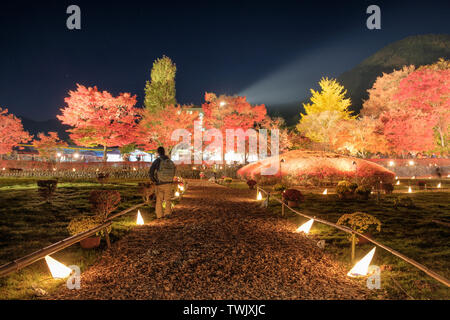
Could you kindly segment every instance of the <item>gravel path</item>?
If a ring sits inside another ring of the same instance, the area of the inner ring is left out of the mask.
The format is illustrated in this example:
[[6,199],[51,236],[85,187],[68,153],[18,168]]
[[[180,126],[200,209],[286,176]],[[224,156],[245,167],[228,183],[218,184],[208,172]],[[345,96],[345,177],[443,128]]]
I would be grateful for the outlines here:
[[261,209],[254,200],[255,191],[232,189],[201,181],[190,181],[189,189],[174,211],[173,218],[153,221],[141,227],[137,227],[125,237],[114,244],[112,250],[107,250],[97,263],[83,273],[80,290],[69,290],[64,287],[49,299],[365,299],[368,292],[360,282],[350,279],[346,275],[347,270],[318,248],[314,242],[302,234],[294,233],[296,226]]

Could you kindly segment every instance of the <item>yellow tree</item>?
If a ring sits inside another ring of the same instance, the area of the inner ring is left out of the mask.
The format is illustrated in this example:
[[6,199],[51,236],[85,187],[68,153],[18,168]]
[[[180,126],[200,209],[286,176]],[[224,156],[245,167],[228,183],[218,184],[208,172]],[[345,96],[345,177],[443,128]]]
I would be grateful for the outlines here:
[[319,83],[321,91],[316,91],[311,89],[312,96],[310,99],[312,103],[303,104],[306,114],[301,114],[301,118],[296,127],[299,132],[314,142],[318,142],[324,145],[334,146],[336,138],[335,132],[342,121],[354,119],[348,108],[351,104],[351,100],[346,97],[347,92],[343,86],[338,83],[335,79],[322,78]]
[[[318,82],[321,89],[320,92],[313,89],[310,90],[312,95],[310,99],[312,103],[303,104],[303,106],[307,115],[316,114],[326,111],[337,111],[341,115],[342,119],[351,119],[351,111],[348,110],[348,107],[352,104],[350,98],[346,98],[347,90],[334,79],[323,78]],[[306,116],[302,114],[302,117]]]

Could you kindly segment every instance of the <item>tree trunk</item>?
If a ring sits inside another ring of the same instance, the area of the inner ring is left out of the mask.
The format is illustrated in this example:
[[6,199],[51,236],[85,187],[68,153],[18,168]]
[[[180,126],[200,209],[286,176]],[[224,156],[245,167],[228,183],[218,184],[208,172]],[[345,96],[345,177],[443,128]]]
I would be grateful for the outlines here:
[[104,146],[103,157],[103,162],[106,163],[107,161],[107,146]]

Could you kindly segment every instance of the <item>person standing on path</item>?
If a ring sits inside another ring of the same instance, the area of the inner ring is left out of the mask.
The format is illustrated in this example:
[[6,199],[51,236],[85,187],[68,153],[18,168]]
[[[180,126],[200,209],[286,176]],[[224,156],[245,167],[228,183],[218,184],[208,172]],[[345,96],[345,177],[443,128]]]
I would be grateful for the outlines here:
[[[156,185],[156,207],[155,209],[157,218],[169,217],[172,211],[171,204],[171,200],[173,193],[173,181],[175,174],[176,168],[175,164],[171,161],[169,157],[165,155],[165,150],[162,146],[157,149],[158,158],[153,162],[149,172],[150,178]],[[164,210],[163,209],[163,201],[165,201]]]

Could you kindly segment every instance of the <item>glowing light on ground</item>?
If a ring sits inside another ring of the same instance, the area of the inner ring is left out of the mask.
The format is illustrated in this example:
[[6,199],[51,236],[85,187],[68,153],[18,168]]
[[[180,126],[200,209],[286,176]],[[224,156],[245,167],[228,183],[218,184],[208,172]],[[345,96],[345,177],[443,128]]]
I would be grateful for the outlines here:
[[390,167],[395,166],[395,162],[391,160],[390,162],[389,160],[389,166],[392,166]]
[[409,165],[413,166],[415,164],[414,161],[410,160],[409,163]]
[[63,264],[54,259],[47,255],[45,258],[46,261],[53,278],[59,278],[59,279],[68,277],[72,273],[72,269],[69,268]]
[[184,187],[180,185],[178,186],[180,187],[178,187],[180,191],[184,191]]
[[311,228],[314,221],[315,220],[311,219],[310,220],[302,225],[298,228],[297,228],[296,232],[305,232],[303,233],[308,234]]
[[322,194],[325,195],[327,195],[328,191],[327,193],[327,189],[325,189]]
[[175,193],[176,198],[177,197],[181,196],[180,195],[180,194],[177,190]]
[[58,169],[54,168],[53,167],[53,171],[56,171]]
[[262,196],[261,192],[258,192],[257,196],[257,200],[262,200]]
[[396,185],[400,185],[400,180],[397,180],[397,181]]
[[437,188],[441,188],[441,183],[438,183]]
[[414,176],[410,179],[415,179],[415,176]]
[[144,225],[144,221],[142,216],[140,212],[140,210],[138,210],[137,219],[136,224],[139,225]]
[[77,170],[74,168],[71,170],[74,172]]
[[410,185],[408,188],[408,193],[412,193],[412,189]]
[[376,247],[375,246],[372,250],[357,263],[355,265],[348,273],[347,275],[351,277],[358,277],[365,276],[367,275],[370,263],[374,255]]

